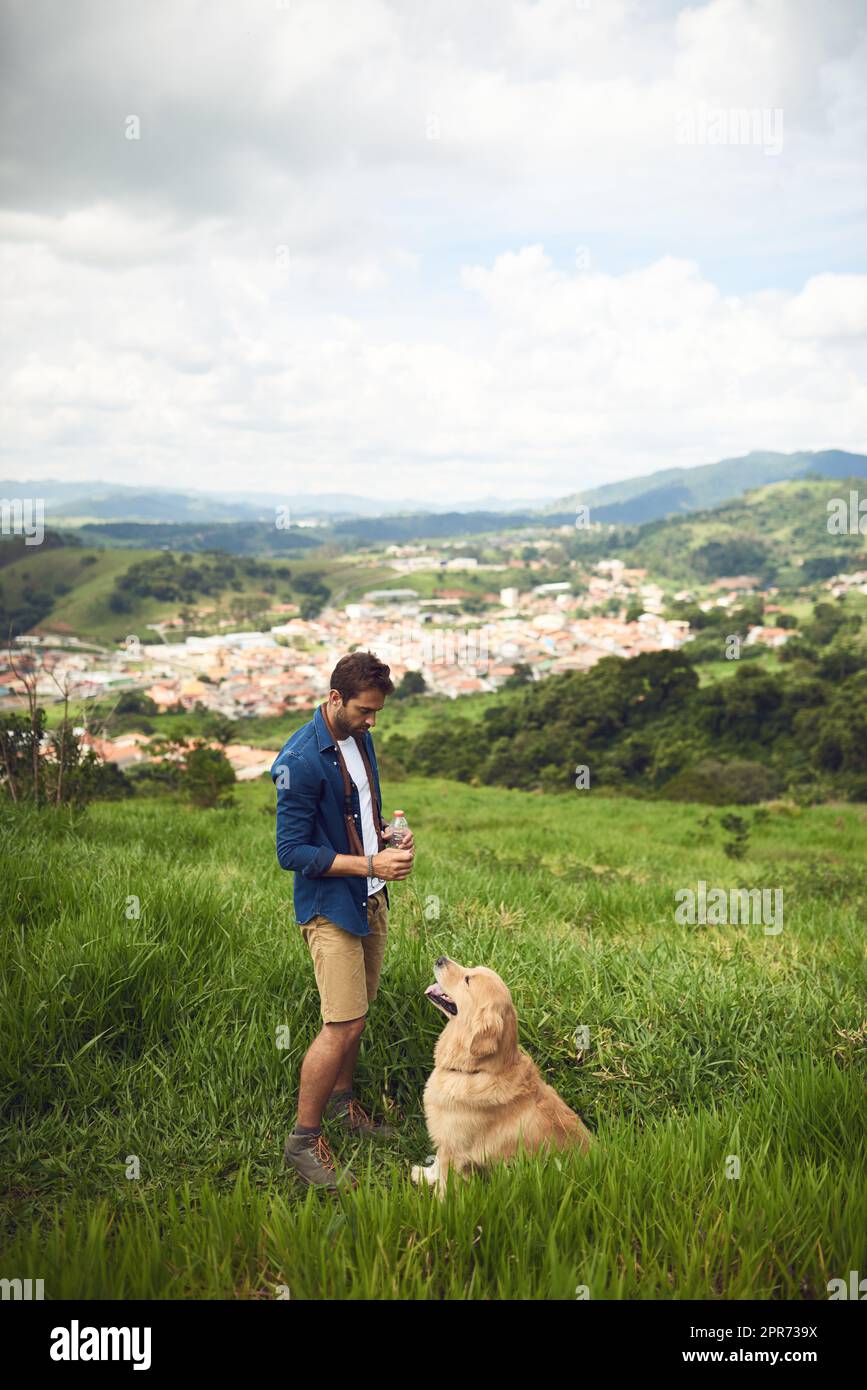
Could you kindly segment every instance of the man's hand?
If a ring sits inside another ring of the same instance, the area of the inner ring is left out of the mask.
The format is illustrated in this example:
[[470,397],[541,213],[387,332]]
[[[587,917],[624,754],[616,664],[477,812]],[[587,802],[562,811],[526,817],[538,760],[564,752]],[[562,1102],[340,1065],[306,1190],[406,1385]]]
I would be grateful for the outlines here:
[[[402,841],[400,846],[401,850],[407,850],[414,854],[414,839],[412,831],[408,829],[404,834]],[[386,841],[390,841],[393,833],[393,826],[389,823],[383,827],[383,836]]]
[[391,881],[405,878],[412,872],[414,853],[402,848],[398,849],[388,848],[373,856],[372,862],[375,876],[387,881]]

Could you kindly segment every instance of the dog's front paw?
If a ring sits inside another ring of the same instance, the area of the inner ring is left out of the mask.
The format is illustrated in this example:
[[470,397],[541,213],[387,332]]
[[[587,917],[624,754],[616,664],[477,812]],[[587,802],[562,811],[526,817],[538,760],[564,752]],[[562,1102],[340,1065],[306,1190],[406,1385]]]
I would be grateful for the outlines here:
[[427,1165],[414,1165],[411,1170],[411,1177],[413,1182],[417,1185],[422,1185],[433,1186],[439,1178],[439,1165],[435,1156]]

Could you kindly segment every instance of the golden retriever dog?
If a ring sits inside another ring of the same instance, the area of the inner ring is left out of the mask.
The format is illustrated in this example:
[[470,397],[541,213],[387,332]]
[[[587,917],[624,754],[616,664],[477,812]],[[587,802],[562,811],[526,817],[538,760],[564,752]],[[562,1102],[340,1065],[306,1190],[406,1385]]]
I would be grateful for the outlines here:
[[435,982],[424,993],[449,1020],[437,1041],[434,1054],[435,1067],[424,1089],[424,1105],[428,1131],[436,1151],[434,1163],[427,1167],[415,1165],[410,1173],[413,1183],[436,1185],[438,1198],[444,1198],[449,1169],[465,1175],[498,1160],[507,1161],[521,1145],[528,1151],[576,1148],[586,1153],[594,1140],[580,1118],[543,1079],[535,1063],[518,1045],[517,1015],[507,985],[493,970],[482,966],[467,968],[444,956],[435,961]]

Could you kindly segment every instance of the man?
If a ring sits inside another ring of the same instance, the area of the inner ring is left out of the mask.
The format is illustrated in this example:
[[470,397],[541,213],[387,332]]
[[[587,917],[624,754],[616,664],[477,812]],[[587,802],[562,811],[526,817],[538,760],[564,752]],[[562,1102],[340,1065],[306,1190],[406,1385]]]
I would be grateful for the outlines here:
[[281,867],[294,871],[294,913],[312,957],[324,1025],[302,1060],[296,1125],[284,1148],[285,1159],[309,1183],[335,1189],[342,1181],[357,1185],[348,1169],[338,1179],[321,1127],[323,1112],[356,1132],[387,1134],[391,1130],[370,1120],[352,1092],[352,1077],[369,1004],[375,999],[387,938],[388,882],[407,878],[413,867],[414,843],[410,832],[397,850],[386,845],[390,830],[383,820],[378,772],[371,731],[392,685],[388,668],[371,652],[357,652],[342,658],[331,673],[329,697],[285,744],[270,770],[277,789],[276,853]]

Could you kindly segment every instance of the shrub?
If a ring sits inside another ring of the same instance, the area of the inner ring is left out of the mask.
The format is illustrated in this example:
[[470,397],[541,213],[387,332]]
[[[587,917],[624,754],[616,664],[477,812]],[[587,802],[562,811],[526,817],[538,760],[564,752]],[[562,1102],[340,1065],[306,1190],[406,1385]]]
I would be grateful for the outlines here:
[[746,760],[721,761],[708,758],[694,764],[671,779],[661,789],[659,796],[666,800],[693,801],[716,805],[737,804],[753,804],[773,798],[780,791],[780,780],[775,772],[761,764]]
[[182,788],[192,804],[201,808],[212,808],[228,806],[235,803],[228,789],[236,782],[234,770],[222,750],[209,747],[198,739],[193,747],[187,751],[182,766]]

